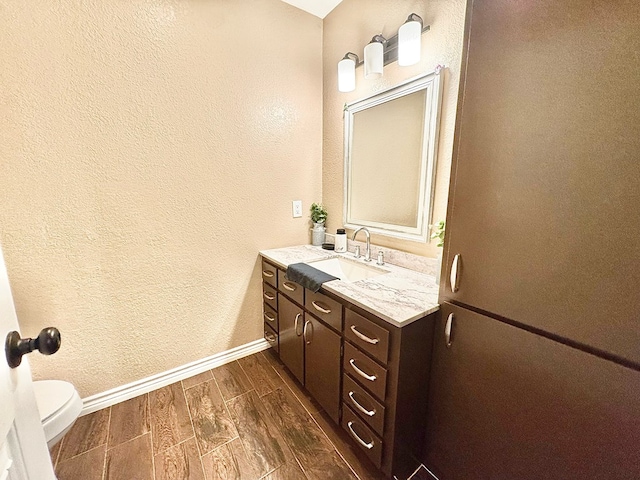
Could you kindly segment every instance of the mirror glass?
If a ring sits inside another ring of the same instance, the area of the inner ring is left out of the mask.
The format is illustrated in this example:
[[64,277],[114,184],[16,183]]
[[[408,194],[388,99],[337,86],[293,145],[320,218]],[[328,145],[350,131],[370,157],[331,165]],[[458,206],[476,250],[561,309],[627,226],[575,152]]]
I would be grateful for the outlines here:
[[345,171],[344,222],[347,229],[365,226],[373,232],[419,241],[427,242],[432,202],[441,96],[439,73],[432,73],[407,82],[375,95],[347,105],[345,109]]

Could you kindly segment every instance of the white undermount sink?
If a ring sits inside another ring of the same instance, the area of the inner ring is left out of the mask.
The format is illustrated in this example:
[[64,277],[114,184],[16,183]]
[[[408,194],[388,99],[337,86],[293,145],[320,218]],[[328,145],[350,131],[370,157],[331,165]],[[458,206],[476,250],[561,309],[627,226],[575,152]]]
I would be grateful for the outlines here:
[[341,257],[334,257],[328,259],[320,260],[306,263],[311,266],[326,273],[334,276],[343,281],[352,283],[357,281],[371,278],[388,273],[386,270]]

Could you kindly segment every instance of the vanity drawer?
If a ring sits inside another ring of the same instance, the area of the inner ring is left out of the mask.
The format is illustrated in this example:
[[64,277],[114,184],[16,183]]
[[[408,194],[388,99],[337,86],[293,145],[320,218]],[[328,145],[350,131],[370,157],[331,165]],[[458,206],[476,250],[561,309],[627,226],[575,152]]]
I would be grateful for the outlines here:
[[276,267],[268,263],[264,260],[262,260],[262,275],[263,281],[273,286],[273,287],[277,287],[278,284],[277,279],[278,272]]
[[345,374],[343,377],[343,402],[351,407],[378,435],[382,436],[384,431],[385,407],[381,404],[363,388],[354,381],[350,376]]
[[305,308],[315,316],[334,328],[340,332],[342,329],[342,304],[337,301],[330,298],[324,294],[306,289],[305,300]]
[[341,426],[368,457],[378,469],[381,465],[382,447],[382,440],[354,413],[347,404],[343,404],[343,413]]
[[367,352],[377,359],[386,364],[387,363],[389,346],[389,332],[385,329],[351,310],[347,309],[345,315],[345,337],[360,349]]
[[373,360],[345,341],[344,347],[343,370],[347,372],[371,393],[381,400],[385,401],[387,370]]
[[277,310],[277,293],[276,289],[267,283],[263,283],[263,299],[265,304],[269,305],[272,309]]
[[264,337],[268,342],[273,349],[277,352],[279,352],[279,346],[278,335],[266,322],[264,325]]
[[284,271],[280,270],[278,273],[278,290],[300,305],[304,305],[304,287],[294,282],[287,279]]
[[264,323],[270,326],[275,332],[279,331],[278,319],[278,315],[276,311],[265,303],[263,305],[263,315]]

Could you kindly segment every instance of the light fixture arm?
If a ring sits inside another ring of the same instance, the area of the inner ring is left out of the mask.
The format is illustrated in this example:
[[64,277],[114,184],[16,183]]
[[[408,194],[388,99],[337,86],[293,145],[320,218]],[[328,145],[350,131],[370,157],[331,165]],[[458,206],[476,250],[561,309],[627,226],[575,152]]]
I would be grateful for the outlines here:
[[424,25],[422,17],[414,13],[411,13],[408,17],[405,23],[408,22],[414,21],[418,21],[421,25],[422,26]]
[[343,60],[345,59],[349,59],[354,61],[356,65],[357,66],[361,64],[362,63],[359,59],[358,55],[352,52],[347,52],[343,58]]

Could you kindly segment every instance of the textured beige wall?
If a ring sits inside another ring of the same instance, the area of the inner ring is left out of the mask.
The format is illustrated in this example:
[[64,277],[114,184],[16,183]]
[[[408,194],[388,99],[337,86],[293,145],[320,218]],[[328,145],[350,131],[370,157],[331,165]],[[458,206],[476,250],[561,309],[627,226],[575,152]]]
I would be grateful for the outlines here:
[[35,378],[62,378],[74,382],[84,397],[256,340],[262,336],[258,250],[308,242],[308,218],[291,218],[291,199],[302,199],[305,210],[321,196],[322,66],[322,21],[278,0],[157,0],[105,2],[99,0],[13,1],[0,4],[0,234],[23,334],[34,335],[44,326],[57,325],[63,333],[63,347],[55,357],[30,356]]
[[[413,77],[433,71],[438,64],[446,65],[443,93],[443,104],[437,163],[435,196],[433,214],[433,223],[445,218],[460,70],[464,29],[465,0],[443,0],[415,1],[393,0],[345,0],[324,19],[323,58],[324,91],[323,100],[323,201],[329,212],[327,226],[330,233],[341,227],[343,211],[343,104],[367,97]],[[383,78],[372,80],[364,80],[362,67],[356,68],[356,88],[353,92],[341,93],[337,91],[337,62],[350,50],[363,59],[363,48],[375,34],[381,33],[388,38],[396,34],[399,27],[413,11],[421,16],[426,24],[431,25],[431,31],[422,35],[422,61],[412,67],[399,67],[396,62],[385,67]],[[372,243],[435,258],[438,251],[433,241],[429,244],[395,239],[378,235],[372,235]]]

